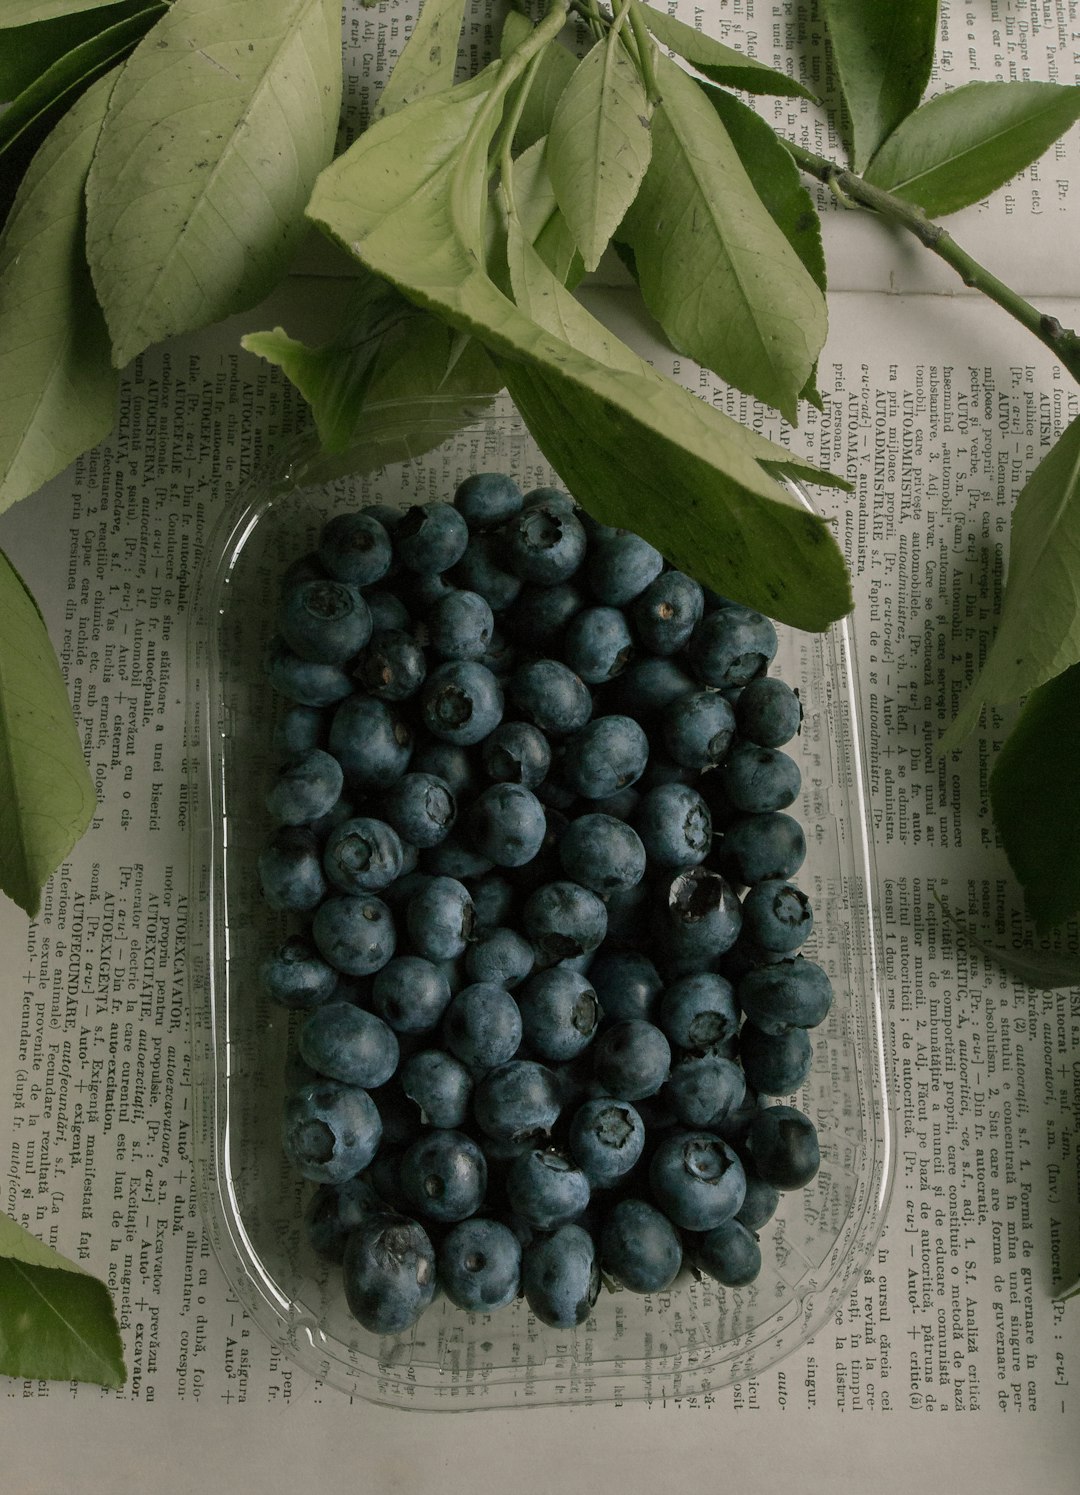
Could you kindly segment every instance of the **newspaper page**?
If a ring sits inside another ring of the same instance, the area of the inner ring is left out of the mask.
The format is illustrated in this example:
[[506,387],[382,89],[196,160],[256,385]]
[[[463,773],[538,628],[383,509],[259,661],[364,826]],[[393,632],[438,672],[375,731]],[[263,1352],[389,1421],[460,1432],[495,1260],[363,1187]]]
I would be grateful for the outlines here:
[[[1074,1489],[1080,1315],[1055,1295],[1080,1274],[1080,999],[1076,990],[1042,993],[1008,976],[978,946],[1014,949],[1024,937],[1017,900],[985,810],[986,765],[1005,728],[993,715],[957,759],[940,757],[935,743],[986,649],[1000,600],[1010,508],[1028,473],[1077,409],[1076,396],[1041,348],[994,309],[967,295],[887,295],[890,259],[875,242],[866,293],[853,265],[832,274],[831,335],[820,365],[825,408],[786,436],[766,414],[642,336],[622,291],[593,288],[589,303],[691,388],[852,479],[853,495],[814,494],[835,520],[852,570],[879,885],[896,1149],[892,1205],[878,1246],[835,1323],[779,1366],[737,1386],[673,1402],[661,1383],[648,1410],[656,1451],[679,1448],[675,1413],[750,1420],[761,1443],[795,1419],[826,1447],[841,1431],[848,1457],[882,1448],[956,1449],[958,1423],[983,1454],[957,1463],[953,1488],[986,1490],[985,1469],[1036,1470],[1044,1490]],[[184,655],[190,620],[190,583],[221,498],[302,425],[304,413],[280,377],[238,349],[239,327],[333,325],[333,284],[297,278],[270,308],[146,354],[125,374],[115,433],[32,500],[0,517],[0,540],[39,600],[65,672],[100,801],[93,827],[53,878],[35,923],[0,904],[0,937],[11,995],[0,1053],[0,1150],[7,1213],[109,1282],[131,1372],[123,1391],[0,1380],[5,1457],[30,1461],[45,1429],[84,1428],[89,1459],[100,1427],[148,1438],[145,1409],[200,1409],[223,1474],[239,1437],[239,1409],[297,1403],[304,1446],[357,1410],[299,1370],[251,1324],[216,1262],[194,1197],[191,1033],[187,1013],[188,868],[192,822],[186,775]],[[1076,7],[991,3],[972,6],[975,56],[958,48],[956,82],[978,75],[1000,34],[1026,46],[1033,76],[1067,76],[1058,18]],[[718,10],[766,61],[788,56],[783,30],[805,7],[746,1]],[[971,227],[996,245],[1002,274],[1030,266],[1033,180],[1022,187],[1026,226],[1015,239],[997,201],[973,212]],[[354,12],[356,75],[365,83],[393,59],[371,51],[376,11]],[[630,1407],[596,1409],[596,1434],[606,1448],[632,1442]],[[1053,264],[1040,284],[1069,292],[1071,234],[1053,225]],[[364,1412],[376,1453],[401,1445],[403,1424]],[[494,1413],[444,1445],[497,1449]],[[1080,306],[1045,292],[1045,310],[1075,326]],[[884,1468],[879,1487],[905,1489],[911,1469]],[[758,43],[777,34],[774,59]]]

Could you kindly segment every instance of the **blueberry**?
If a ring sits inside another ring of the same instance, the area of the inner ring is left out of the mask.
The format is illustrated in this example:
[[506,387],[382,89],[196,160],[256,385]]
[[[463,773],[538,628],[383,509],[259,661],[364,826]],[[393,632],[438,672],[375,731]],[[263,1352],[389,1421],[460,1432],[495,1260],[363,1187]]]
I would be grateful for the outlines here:
[[368,1090],[385,1084],[396,1071],[399,1055],[398,1042],[392,1030],[375,1015],[349,1002],[335,1001],[318,1007],[305,1019],[298,1036],[298,1048],[303,1059],[319,1074]]
[[563,736],[579,731],[589,719],[592,709],[592,701],[588,686],[563,663],[549,659],[537,659],[523,664],[513,672],[508,685],[508,694],[517,709],[536,726],[546,733]]
[[591,589],[599,601],[608,605],[620,607],[632,602],[659,574],[663,565],[663,556],[655,548],[639,536],[626,529],[598,526],[590,542],[586,571]]
[[779,678],[763,676],[750,682],[740,693],[735,709],[736,724],[741,737],[760,746],[774,748],[781,747],[793,738],[800,729],[803,717],[803,710],[798,694]]
[[292,935],[264,958],[259,967],[260,983],[268,998],[277,1005],[288,1009],[303,1010],[314,1008],[333,997],[338,985],[338,972],[321,958],[311,943],[304,936]]
[[290,649],[301,658],[328,664],[342,664],[352,658],[367,644],[372,632],[371,615],[366,602],[356,587],[348,583],[326,579],[306,581],[290,589],[280,604],[278,612],[278,629]]
[[551,586],[566,580],[577,570],[585,554],[586,540],[585,530],[572,509],[551,501],[546,501],[525,507],[505,528],[505,554],[509,569],[525,581]]
[[644,771],[649,755],[648,739],[638,723],[628,716],[612,715],[592,720],[568,741],[561,767],[563,780],[577,793],[591,799],[603,798],[635,783]]
[[534,966],[533,946],[512,928],[496,927],[483,934],[470,945],[465,956],[465,969],[471,981],[494,983],[513,989],[529,976]]
[[566,663],[589,685],[600,685],[614,678],[625,669],[633,653],[633,638],[622,610],[609,607],[590,607],[580,611],[573,617],[566,630],[563,648]]
[[452,959],[463,954],[473,933],[474,911],[468,891],[462,883],[450,877],[437,876],[430,879],[409,901],[406,911],[406,922],[410,939],[416,953],[430,960]]
[[653,1154],[649,1167],[649,1178],[654,1198],[672,1222],[684,1229],[698,1231],[710,1230],[736,1214],[744,1199],[746,1186],[743,1165],[730,1145],[711,1132],[676,1129],[664,1135]]
[[501,873],[494,871],[473,881],[469,889],[474,907],[474,925],[477,941],[485,934],[510,924],[515,895],[512,883]]
[[609,1187],[632,1169],[641,1157],[645,1142],[645,1127],[638,1110],[628,1102],[600,1096],[584,1102],[575,1112],[570,1125],[568,1141],[571,1154],[585,1173],[593,1188]]
[[340,665],[321,663],[303,659],[291,650],[280,635],[274,635],[267,644],[263,662],[264,672],[273,688],[294,703],[313,708],[329,706],[349,696],[354,688],[349,675]]
[[411,616],[415,618],[427,614],[446,596],[456,589],[447,575],[431,572],[417,572],[403,569],[394,577],[394,586]]
[[610,950],[604,945],[589,970],[589,978],[596,992],[606,1020],[610,1022],[634,1018],[653,1021],[663,984],[654,964],[648,956],[636,950]]
[[283,598],[294,588],[312,580],[326,579],[327,573],[316,550],[301,555],[286,568],[281,577],[280,593]]
[[678,1120],[688,1127],[716,1129],[726,1117],[742,1105],[746,1090],[746,1080],[739,1064],[714,1052],[701,1055],[684,1057],[672,1066],[664,1096]]
[[731,706],[718,691],[699,691],[678,698],[666,707],[661,717],[661,731],[666,750],[678,764],[700,771],[716,766],[725,756],[735,733],[735,716]]
[[501,1222],[475,1217],[458,1223],[450,1230],[439,1246],[437,1259],[439,1281],[451,1303],[469,1312],[490,1313],[512,1302],[520,1290],[521,1272],[521,1246],[513,1231]]
[[531,977],[522,988],[517,998],[522,1020],[524,1038],[530,1049],[541,1058],[556,1062],[567,1061],[583,1051],[593,1039],[599,1024],[601,1012],[595,991],[585,977],[563,966],[555,966]]
[[327,727],[326,717],[320,708],[296,705],[287,708],[280,717],[273,731],[272,746],[275,753],[287,758],[324,745]]
[[393,958],[376,975],[372,987],[371,1004],[374,1011],[397,1033],[407,1034],[428,1032],[438,1025],[451,999],[451,989],[445,974],[429,960],[412,955]]
[[531,723],[518,721],[504,721],[482,742],[480,751],[484,769],[491,779],[501,783],[521,784],[532,789],[544,781],[549,771],[552,759],[551,748],[544,734]]
[[802,826],[793,817],[782,812],[770,812],[762,814],[739,816],[726,826],[714,858],[716,866],[732,881],[744,885],[775,878],[787,879],[794,876],[803,864],[806,854],[806,841]]
[[452,999],[443,1020],[443,1033],[446,1047],[474,1071],[486,1070],[508,1062],[516,1052],[522,1039],[522,1019],[516,1003],[507,989],[493,983],[477,982],[462,988]]
[[477,850],[498,867],[519,867],[532,860],[539,850],[546,833],[547,823],[543,806],[533,793],[523,785],[514,783],[496,783],[481,793],[470,808],[466,820],[467,832]]
[[440,599],[430,611],[428,622],[432,649],[443,659],[482,659],[491,645],[494,634],[494,615],[488,602],[477,593],[460,590],[453,590]]
[[393,592],[383,589],[373,589],[365,592],[364,597],[371,616],[373,635],[382,632],[409,632],[412,625],[410,614],[403,601]]
[[418,1222],[391,1212],[365,1217],[347,1239],[343,1263],[343,1281],[348,1308],[364,1329],[382,1335],[396,1335],[412,1327],[432,1300],[436,1286],[436,1260],[430,1239]]
[[712,825],[710,812],[702,796],[690,786],[675,783],[657,786],[644,795],[632,823],[641,839],[650,861],[663,868],[682,868],[702,862],[712,847]]
[[671,1286],[682,1266],[682,1244],[678,1233],[668,1218],[652,1204],[637,1198],[624,1198],[617,1202],[605,1220],[600,1241],[602,1270],[630,1291],[641,1293],[661,1292]]
[[305,1208],[304,1223],[308,1240],[314,1250],[325,1259],[340,1263],[343,1259],[346,1240],[353,1229],[370,1213],[379,1212],[385,1207],[365,1175],[357,1175],[336,1185],[320,1184]]
[[396,933],[393,918],[388,907],[372,894],[344,895],[327,898],[316,910],[312,924],[312,934],[316,945],[325,959],[338,970],[350,975],[370,975],[380,970],[393,956],[396,943]]
[[561,1109],[560,1089],[556,1076],[550,1069],[532,1060],[511,1060],[489,1071],[477,1084],[474,1102],[474,1113],[478,1125],[487,1136],[498,1141],[535,1143],[546,1140],[557,1120]]
[[498,680],[485,666],[470,660],[451,660],[440,665],[428,675],[419,697],[420,711],[423,722],[433,736],[456,745],[469,746],[480,741],[499,725],[503,712],[503,692]]
[[484,533],[474,533],[461,559],[450,575],[455,587],[477,593],[485,599],[494,612],[501,612],[514,604],[522,585],[521,578],[508,569],[501,538]]
[[527,510],[542,507],[548,507],[558,514],[574,516],[584,525],[589,518],[578,506],[573,498],[564,489],[551,485],[539,485],[528,490],[523,497],[523,508]]
[[329,880],[341,890],[351,893],[380,891],[395,880],[402,872],[403,858],[401,842],[396,832],[386,822],[366,817],[354,817],[344,821],[331,831],[323,851],[323,865]]
[[780,1198],[780,1191],[762,1179],[750,1158],[746,1156],[743,1160],[746,1179],[746,1193],[743,1204],[734,1218],[752,1232],[760,1230],[775,1214]]
[[424,1133],[407,1147],[401,1159],[399,1176],[403,1192],[413,1208],[433,1220],[444,1222],[459,1221],[475,1213],[484,1199],[487,1185],[487,1164],[483,1152],[475,1141],[464,1133],[451,1128],[436,1128]]
[[593,801],[594,808],[599,812],[630,823],[636,813],[642,796],[638,786],[628,786],[613,795],[605,796]]
[[655,788],[676,784],[699,789],[704,777],[700,770],[691,768],[679,763],[664,752],[661,744],[652,746],[648,763],[637,786],[642,796]]
[[257,857],[257,868],[263,899],[270,908],[277,911],[307,911],[317,906],[327,890],[315,835],[306,827],[284,826],[274,832]]
[[797,799],[801,788],[801,771],[797,762],[781,750],[756,746],[751,743],[736,742],[718,771],[725,791],[734,808],[744,813],[760,814],[785,809]]
[[647,657],[633,660],[617,679],[613,688],[614,708],[635,717],[646,717],[661,710],[683,695],[695,692],[699,687],[693,678],[674,659]]
[[587,597],[575,579],[550,586],[525,585],[506,619],[506,628],[525,651],[543,656],[559,652],[568,626],[573,618],[587,605]]
[[441,1049],[424,1049],[410,1055],[400,1069],[401,1083],[405,1095],[419,1107],[424,1123],[434,1127],[460,1128],[467,1120],[473,1088],[472,1074],[460,1060]]
[[394,707],[376,698],[362,694],[354,694],[337,707],[331,723],[329,739],[330,750],[339,761],[349,782],[360,788],[387,787],[403,775],[408,766],[413,744],[412,731]]
[[340,581],[350,582],[361,588],[371,585],[385,575],[390,568],[392,557],[391,541],[386,529],[376,518],[362,512],[336,515],[323,526],[318,548],[319,558],[328,573]]
[[811,1066],[813,1049],[808,1033],[804,1028],[794,1027],[781,1034],[768,1034],[748,1020],[742,1026],[739,1036],[739,1055],[748,1083],[759,1093],[772,1096],[792,1095],[805,1082]]
[[813,928],[813,915],[810,901],[806,893],[782,879],[768,879],[754,885],[746,894],[742,905],[746,936],[762,949],[773,952],[787,953],[795,949],[807,939]]
[[636,886],[644,876],[646,865],[646,851],[636,831],[624,822],[608,815],[596,813],[578,816],[569,826],[558,843],[558,852],[562,867],[569,878],[603,897],[613,892]]
[[469,540],[469,528],[463,515],[449,503],[435,501],[424,505],[415,505],[406,510],[394,531],[394,542],[396,553],[402,564],[411,571],[428,574],[445,572],[455,565],[464,553]]
[[593,1053],[593,1067],[596,1080],[606,1093],[624,1101],[636,1101],[656,1094],[667,1078],[671,1062],[670,1046],[663,1032],[653,1024],[641,1019],[626,1019],[605,1030],[595,1042]]
[[506,1192],[513,1212],[536,1229],[551,1231],[580,1217],[588,1205],[591,1192],[588,1178],[569,1156],[555,1148],[534,1148],[520,1154],[511,1164],[506,1177]]
[[520,512],[522,505],[522,493],[516,482],[508,475],[491,472],[480,472],[472,475],[459,484],[454,496],[454,504],[465,519],[470,530],[481,530],[499,526]]
[[704,601],[701,586],[679,570],[668,570],[655,578],[632,603],[632,617],[638,636],[645,647],[654,655],[672,656],[684,647],[702,616]]
[[584,1323],[590,1313],[600,1290],[600,1274],[593,1240],[587,1231],[575,1224],[567,1224],[548,1235],[534,1239],[523,1249],[522,1282],[527,1302],[534,1315],[550,1327],[571,1329]]
[[726,1286],[735,1288],[748,1285],[756,1279],[761,1269],[761,1252],[756,1237],[745,1224],[733,1218],[705,1233],[697,1242],[694,1253],[695,1264],[705,1273]]
[[739,1013],[732,984],[722,976],[711,971],[682,976],[667,988],[660,999],[657,1021],[672,1044],[686,1052],[701,1053],[728,1043],[738,1033]]
[[737,894],[720,875],[699,865],[676,874],[668,888],[665,911],[658,921],[658,932],[667,967],[674,974],[709,969],[736,942],[742,925],[743,913]]
[[381,1137],[381,1122],[378,1111],[366,1090],[334,1080],[320,1078],[302,1085],[285,1098],[282,1136],[285,1153],[293,1167],[305,1178],[315,1183],[337,1183],[362,1171],[376,1155]]
[[265,801],[268,811],[280,823],[294,825],[315,821],[330,813],[339,799],[343,785],[343,771],[337,758],[319,748],[310,748],[291,757],[281,766]]
[[821,966],[801,955],[752,969],[739,980],[737,991],[739,1004],[747,1016],[766,1033],[780,1034],[792,1027],[813,1028],[825,1019],[832,1003],[833,991],[828,975]]
[[777,638],[774,624],[763,615],[741,605],[730,603],[716,611],[706,613],[693,632],[688,647],[688,655],[695,674],[702,683],[720,688],[745,685],[766,668],[776,654]]
[[456,800],[446,781],[430,773],[413,771],[405,774],[389,788],[382,802],[383,815],[399,836],[417,848],[430,848],[443,840],[454,823],[457,813]]
[[596,894],[572,881],[555,881],[541,886],[529,895],[522,911],[522,927],[538,953],[538,963],[548,965],[588,953],[598,948],[606,934],[607,918],[603,902]]
[[422,738],[417,744],[409,766],[411,771],[429,774],[445,783],[457,800],[475,791],[477,784],[476,770],[471,755],[465,747],[432,738]]
[[445,877],[461,881],[479,878],[493,871],[494,863],[480,852],[459,823],[437,845],[425,851],[423,857],[423,870],[434,876]]
[[785,1105],[775,1105],[758,1111],[750,1125],[746,1142],[746,1147],[762,1179],[782,1191],[802,1188],[814,1178],[820,1166],[820,1152],[816,1130],[811,1120],[797,1108]]
[[740,737],[761,747],[781,747],[792,739],[802,725],[802,702],[791,686],[770,676],[762,676],[757,680],[751,680],[740,693],[733,711]]
[[417,692],[426,676],[426,662],[423,649],[409,633],[397,630],[381,630],[374,635],[355,663],[353,676],[366,693],[380,699],[394,701],[407,699]]

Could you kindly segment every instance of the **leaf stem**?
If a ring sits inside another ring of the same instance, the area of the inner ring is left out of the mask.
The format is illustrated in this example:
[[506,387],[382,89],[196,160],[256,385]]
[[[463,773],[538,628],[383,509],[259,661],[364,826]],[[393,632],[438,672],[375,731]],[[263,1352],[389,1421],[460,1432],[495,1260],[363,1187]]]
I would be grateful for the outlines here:
[[644,85],[648,102],[651,107],[657,106],[662,98],[655,73],[653,52],[654,46],[652,38],[645,24],[636,0],[629,0],[629,20],[634,39],[637,45],[641,78]]
[[784,138],[778,136],[799,167],[825,185],[847,206],[856,205],[877,213],[902,227],[958,274],[964,284],[981,292],[1030,332],[1056,356],[1076,381],[1080,384],[1080,337],[1053,317],[1040,311],[989,271],[962,248],[945,228],[927,218],[922,209],[868,183],[859,175]]

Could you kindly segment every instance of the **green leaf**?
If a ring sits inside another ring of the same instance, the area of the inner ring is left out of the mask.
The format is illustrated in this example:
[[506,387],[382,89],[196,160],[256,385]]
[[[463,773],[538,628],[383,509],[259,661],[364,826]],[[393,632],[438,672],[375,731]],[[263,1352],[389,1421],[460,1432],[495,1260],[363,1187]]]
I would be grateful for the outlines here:
[[116,0],[3,0],[3,7],[0,11],[0,29],[12,28],[66,17],[90,10],[102,9],[114,4]]
[[[542,51],[535,63],[524,104],[516,127],[513,144],[516,151],[522,151],[548,135],[556,106],[578,64],[578,59],[554,37]],[[500,40],[501,56],[507,57],[534,29],[532,22],[518,11],[510,10],[506,16]],[[513,91],[508,98],[508,109],[513,107],[516,95]],[[516,86],[524,89],[525,82]]]
[[1080,665],[1075,665],[1032,692],[994,764],[990,779],[990,799],[995,822],[1010,864],[1024,890],[1026,906],[1040,933],[1045,933],[1080,910],[1080,798],[1076,778],[1076,744],[1080,737]]
[[5,556],[0,551],[0,888],[33,918],[40,907],[40,889],[89,824],[95,808],[94,793],[60,669],[40,613],[24,583]]
[[0,152],[7,152],[28,132],[62,113],[88,85],[123,58],[168,7],[154,2],[70,49],[36,78],[0,112]]
[[814,95],[797,81],[720,42],[662,11],[640,3],[637,8],[646,25],[658,41],[689,63],[700,73],[714,82],[753,93],[814,99]]
[[0,50],[0,102],[11,101],[69,51],[116,22],[127,18],[147,8],[148,0],[110,0],[109,4],[101,8],[28,24],[6,38]]
[[402,454],[417,454],[418,412],[437,396],[441,425],[431,427],[426,451],[483,409],[485,395],[494,395],[503,385],[482,347],[469,338],[464,345],[449,325],[413,305],[385,282],[373,276],[363,276],[343,315],[341,332],[332,342],[314,349],[288,336],[281,328],[244,336],[242,346],[280,367],[311,406],[326,459],[319,462],[320,471],[367,471],[374,452],[380,465],[396,455],[387,445],[394,431],[414,435]]
[[940,217],[980,201],[1039,158],[1080,116],[1080,86],[1063,86],[1051,82],[972,82],[928,101],[902,122],[878,152],[865,174],[867,181],[921,207],[931,217]]
[[942,752],[952,751],[975,726],[985,705],[1001,705],[1015,700],[1080,661],[1080,597],[1075,580],[1080,572],[1080,420],[1077,416],[1035,469],[1016,501],[1011,521],[1009,561],[1001,619],[979,676],[969,690],[940,744]]
[[[539,397],[526,390],[526,417],[543,451],[561,441],[558,471],[578,499],[600,518],[621,514],[674,560],[722,589],[801,627],[820,628],[850,608],[850,592],[841,554],[828,527],[777,486],[759,463],[767,456],[786,463],[789,454],[738,426],[625,351],[626,366],[616,367],[577,349],[527,315],[490,280],[484,265],[488,151],[500,120],[506,91],[559,17],[548,17],[513,56],[445,94],[423,100],[377,123],[319,177],[309,215],[372,270],[397,284],[411,298],[485,343],[515,391],[534,375],[541,389],[555,388],[566,431],[554,432]],[[641,501],[629,494],[626,478],[592,440],[595,419],[603,421],[597,437],[630,454]],[[562,284],[545,269],[543,290],[567,297]]]
[[585,273],[585,268],[575,239],[558,205],[545,158],[546,139],[542,138],[519,155],[514,163],[513,176],[515,200],[523,231],[535,248],[544,264],[566,285],[576,285]]
[[720,89],[705,87],[703,91],[718,114],[756,193],[821,292],[827,290],[827,276],[819,216],[811,193],[803,186],[799,168],[766,121],[731,94]]
[[75,1264],[35,1238],[7,1215],[0,1214],[0,1374],[25,1379],[75,1380],[119,1388],[126,1380],[123,1350],[114,1310],[105,1285]]
[[89,177],[87,247],[94,282],[112,336],[114,361],[120,368],[154,341],[215,322],[260,300],[282,276],[304,231],[303,211],[318,171],[333,154],[342,85],[339,0],[252,0],[224,7],[216,0],[176,0],[124,65],[114,92]]
[[420,97],[447,89],[453,84],[457,55],[457,44],[463,21],[465,0],[423,0],[423,7],[410,35],[377,102],[372,117],[377,119]]
[[778,408],[794,424],[799,397],[826,337],[827,315],[824,296],[758,196],[717,111],[698,84],[667,59],[659,58],[657,72],[663,99],[653,114],[653,160],[619,234],[633,249],[643,297],[677,351],[689,355],[741,389]]
[[83,188],[113,81],[107,76],[93,85],[62,119],[31,162],[0,239],[0,397],[0,511],[33,492],[110,432],[114,420],[118,379],[111,364],[109,339],[85,262]]
[[637,192],[651,157],[650,108],[639,72],[621,40],[620,30],[613,27],[594,45],[579,64],[556,105],[547,141],[546,162],[559,206],[579,246],[586,269],[593,271]]
[[861,0],[822,0],[826,26],[852,128],[852,165],[861,173],[882,143],[905,118],[917,108],[929,81],[937,36],[938,0],[906,0],[900,4]]

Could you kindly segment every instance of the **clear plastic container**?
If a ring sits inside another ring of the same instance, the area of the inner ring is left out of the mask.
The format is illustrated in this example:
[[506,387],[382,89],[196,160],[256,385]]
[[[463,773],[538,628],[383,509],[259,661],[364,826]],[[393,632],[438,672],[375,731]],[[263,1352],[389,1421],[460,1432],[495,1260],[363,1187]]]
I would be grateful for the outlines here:
[[510,471],[525,488],[554,479],[512,405],[502,399],[448,440],[446,411],[388,411],[367,444],[370,476],[307,485],[301,448],[258,476],[226,509],[203,565],[189,665],[190,734],[198,828],[193,847],[193,904],[198,916],[191,956],[196,1134],[201,1207],[228,1282],[256,1322],[302,1369],[350,1394],[399,1407],[448,1410],[685,1397],[703,1394],[760,1372],[811,1338],[837,1310],[868,1258],[882,1225],[892,1174],[873,862],[859,719],[856,660],[847,623],[816,636],[784,629],[773,671],[801,691],[806,721],[795,745],[805,780],[799,814],[807,833],[809,855],[797,881],[812,897],[817,927],[806,949],[831,975],[837,997],[827,1021],[814,1031],[813,1072],[795,1101],[819,1126],[821,1169],[809,1188],[783,1195],[778,1213],[761,1232],[763,1271],[751,1288],[731,1290],[685,1271],[671,1291],[648,1298],[604,1288],[586,1325],[574,1332],[546,1328],[521,1300],[491,1315],[470,1315],[437,1298],[410,1333],[384,1340],[361,1329],[345,1306],[339,1269],[318,1259],[307,1244],[301,1216],[311,1187],[294,1177],[282,1154],[279,1129],[291,1028],[289,1016],[265,1003],[253,974],[263,953],[282,938],[281,919],[260,904],[254,861],[269,829],[263,799],[274,764],[269,738],[279,705],[260,668],[283,568],[311,547],[321,525],[335,511],[373,501],[403,504],[451,496],[458,481],[477,470]]

